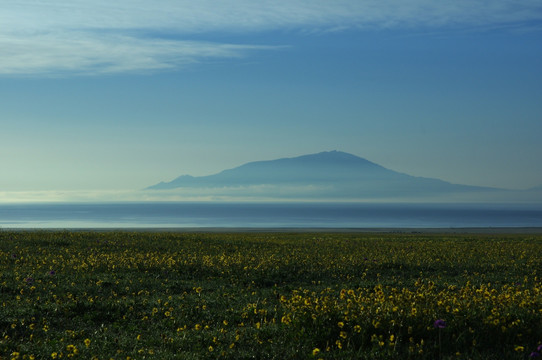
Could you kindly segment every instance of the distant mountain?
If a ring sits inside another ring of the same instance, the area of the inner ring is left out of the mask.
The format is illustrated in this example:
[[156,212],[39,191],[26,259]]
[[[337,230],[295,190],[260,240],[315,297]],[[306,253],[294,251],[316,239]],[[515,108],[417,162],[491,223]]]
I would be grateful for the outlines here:
[[226,170],[213,175],[197,177],[183,175],[169,182],[161,182],[145,190],[181,190],[192,193],[211,194],[215,196],[260,197],[278,199],[335,199],[339,200],[354,199],[420,199],[449,197],[468,199],[475,194],[486,196],[507,191],[502,189],[453,184],[442,180],[412,176],[390,170],[360,157],[340,151],[330,151],[296,157],[265,161],[250,162],[235,168]]

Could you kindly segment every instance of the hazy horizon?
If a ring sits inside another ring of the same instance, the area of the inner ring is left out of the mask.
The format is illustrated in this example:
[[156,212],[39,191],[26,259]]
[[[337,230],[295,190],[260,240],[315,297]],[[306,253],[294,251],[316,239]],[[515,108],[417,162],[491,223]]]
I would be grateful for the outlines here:
[[336,149],[359,156],[394,171],[459,184],[524,190],[542,185],[542,144],[539,138],[542,133],[542,46],[542,5],[539,1],[467,0],[439,4],[429,0],[383,1],[356,0],[202,1],[167,0],[159,1],[48,0],[40,2],[5,1],[0,18],[0,96],[1,145],[0,202],[56,200],[131,199],[142,188],[186,174],[197,176],[210,175],[248,162],[291,157]]
[[250,162],[206,176],[193,176],[189,174],[183,174],[170,181],[166,180],[140,189],[110,190],[61,190],[0,192],[0,203],[44,203],[67,202],[90,203],[131,202],[260,202],[320,202],[401,203],[420,203],[507,204],[542,205],[542,188],[532,189],[525,191],[500,188],[476,187],[450,183],[440,179],[420,177],[394,171],[355,155],[334,150],[313,154],[306,154],[302,156]]

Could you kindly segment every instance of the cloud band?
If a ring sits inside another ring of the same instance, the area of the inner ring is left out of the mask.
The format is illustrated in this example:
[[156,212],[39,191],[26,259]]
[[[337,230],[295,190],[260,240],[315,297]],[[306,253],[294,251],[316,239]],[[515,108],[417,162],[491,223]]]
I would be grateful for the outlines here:
[[[115,1],[93,0],[3,0],[0,18],[0,75],[77,73],[87,74],[161,70],[181,67],[208,58],[226,58],[246,56],[247,51],[277,48],[268,46],[229,44],[214,42],[188,41],[196,34],[217,32],[226,33],[248,33],[272,30],[325,31],[358,28],[381,28],[510,26],[516,24],[529,24],[542,20],[542,2],[533,0],[457,0],[450,2],[436,2],[432,0],[257,0],[119,0]],[[174,38],[150,36],[159,32],[173,34]]]

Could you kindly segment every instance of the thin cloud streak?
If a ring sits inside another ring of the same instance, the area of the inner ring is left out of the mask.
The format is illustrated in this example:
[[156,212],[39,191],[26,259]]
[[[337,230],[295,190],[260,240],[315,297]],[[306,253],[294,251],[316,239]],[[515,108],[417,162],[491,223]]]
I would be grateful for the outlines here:
[[[273,30],[296,31],[305,33],[325,31],[342,31],[355,28],[411,28],[420,27],[439,28],[508,27],[515,24],[523,24],[527,27],[542,19],[542,4],[537,0],[527,0],[520,2],[513,0],[459,0],[445,3],[432,0],[334,0],[262,0],[197,0],[121,0],[113,1],[93,0],[49,0],[43,1],[3,0],[0,18],[0,75],[67,73],[86,74],[160,70],[178,68],[205,58],[245,57],[248,50],[270,50],[278,47],[188,41],[194,35],[214,32],[229,33],[247,33]],[[167,33],[175,37],[166,39],[158,37],[156,33]]]
[[41,74],[69,72],[83,74],[94,74],[124,72],[147,71],[171,69],[206,59],[241,57],[248,51],[261,50],[266,50],[279,47],[225,44],[207,42],[181,41],[147,38],[139,38],[121,35],[98,35],[90,33],[77,33],[73,32],[68,34],[49,34],[30,36],[20,36],[16,38],[0,37],[0,48],[4,49],[6,55],[0,61],[0,74]]

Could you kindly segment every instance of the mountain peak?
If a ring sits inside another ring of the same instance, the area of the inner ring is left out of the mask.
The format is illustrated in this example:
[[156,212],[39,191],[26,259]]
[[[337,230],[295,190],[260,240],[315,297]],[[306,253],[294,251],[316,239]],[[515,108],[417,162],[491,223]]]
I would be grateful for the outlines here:
[[380,167],[380,166],[365,159],[352,154],[340,151],[334,150],[329,151],[325,151],[317,153],[298,156],[294,157],[282,158],[274,160],[251,162],[244,165],[256,163],[285,162],[307,163],[311,163],[315,162],[324,164],[325,163],[331,163],[340,164],[346,162],[353,162],[359,164],[373,165]]
[[361,157],[348,153],[336,150],[329,151],[325,151],[318,153],[300,156],[296,157],[301,159],[306,158],[314,158],[322,160],[350,161],[355,161],[360,162],[360,161],[371,164],[377,165]]
[[271,160],[250,162],[235,168],[223,171],[219,174],[248,170],[257,171],[262,175],[264,174],[274,176],[283,173],[284,177],[292,179],[297,178],[314,178],[315,176],[327,179],[335,178],[338,176],[345,176],[344,172],[349,173],[353,171],[357,172],[361,170],[366,171],[368,167],[379,171],[386,170],[382,167],[363,158],[344,152],[335,150],[286,158]]

